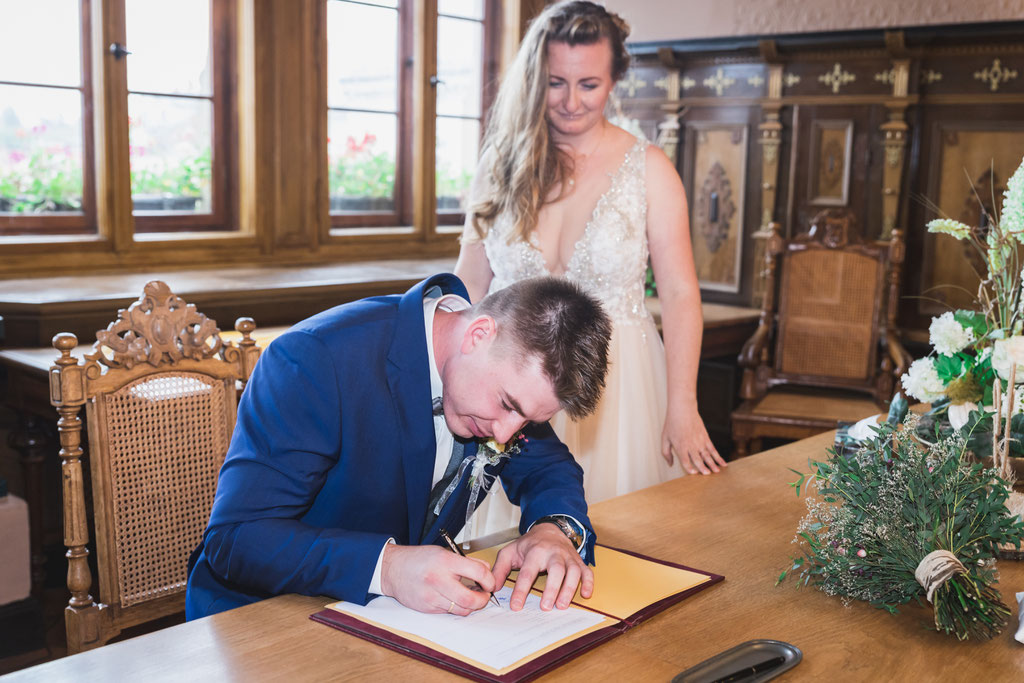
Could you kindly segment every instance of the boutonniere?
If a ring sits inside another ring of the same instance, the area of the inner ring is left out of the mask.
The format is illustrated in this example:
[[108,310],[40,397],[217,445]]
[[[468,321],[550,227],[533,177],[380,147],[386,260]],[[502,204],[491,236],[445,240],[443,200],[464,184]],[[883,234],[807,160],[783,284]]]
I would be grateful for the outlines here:
[[478,458],[486,458],[488,464],[493,465],[498,463],[501,459],[514,456],[520,452],[521,448],[521,443],[527,441],[520,430],[506,443],[497,442],[493,437],[486,439],[478,439]]
[[485,469],[488,465],[496,465],[502,460],[517,455],[528,440],[520,430],[506,443],[497,442],[493,437],[485,439],[477,439],[478,448],[475,455],[467,456],[460,464],[457,474],[443,492],[434,509],[434,514],[439,515],[442,508],[463,477],[467,469],[470,469],[468,482],[470,493],[466,514],[467,526],[481,498],[480,493],[485,486],[489,489],[496,476],[488,473]]

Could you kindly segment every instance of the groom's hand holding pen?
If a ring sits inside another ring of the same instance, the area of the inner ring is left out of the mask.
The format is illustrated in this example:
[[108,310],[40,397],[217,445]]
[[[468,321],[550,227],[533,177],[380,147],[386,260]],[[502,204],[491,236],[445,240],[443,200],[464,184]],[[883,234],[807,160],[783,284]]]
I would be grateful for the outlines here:
[[[452,539],[445,529],[440,529],[440,535],[441,537],[452,551],[465,558],[465,554],[459,546]],[[489,593],[491,600],[496,606],[500,607],[500,604],[493,591]]]

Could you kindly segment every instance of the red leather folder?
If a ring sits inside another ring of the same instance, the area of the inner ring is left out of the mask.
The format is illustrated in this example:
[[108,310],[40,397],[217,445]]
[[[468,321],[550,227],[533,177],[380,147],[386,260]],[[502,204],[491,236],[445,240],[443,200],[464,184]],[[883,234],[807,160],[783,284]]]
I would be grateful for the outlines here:
[[[604,546],[616,551],[652,562],[701,574],[709,578],[704,582],[650,604],[615,624],[582,635],[501,675],[479,668],[434,649],[363,621],[350,615],[331,609],[325,609],[312,615],[311,619],[401,653],[476,681],[507,683],[519,683],[531,680],[559,666],[639,624],[660,612],[694,594],[724,580],[724,576],[649,557],[635,552]],[[576,607],[591,609],[575,602]]]

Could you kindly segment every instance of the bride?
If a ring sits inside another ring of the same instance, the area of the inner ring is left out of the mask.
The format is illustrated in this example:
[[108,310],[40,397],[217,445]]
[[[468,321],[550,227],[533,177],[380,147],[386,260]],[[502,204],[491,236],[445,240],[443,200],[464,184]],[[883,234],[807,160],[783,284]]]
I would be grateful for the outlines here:
[[[605,120],[604,108],[615,83],[624,75],[630,61],[624,42],[630,28],[621,18],[594,3],[576,0],[549,6],[533,21],[503,82],[491,113],[469,205],[456,274],[463,280],[473,301],[521,279],[549,274],[570,279],[601,300],[614,324],[606,391],[596,412],[578,423],[559,413],[551,424],[582,466],[587,500],[592,503],[690,473],[716,473],[725,463],[712,444],[696,406],[696,378],[702,330],[700,295],[692,257],[684,189],[673,165],[662,151]],[[517,525],[518,511],[498,488],[476,513],[470,538]],[[664,346],[644,302],[645,278],[649,255],[654,271],[663,313]]]

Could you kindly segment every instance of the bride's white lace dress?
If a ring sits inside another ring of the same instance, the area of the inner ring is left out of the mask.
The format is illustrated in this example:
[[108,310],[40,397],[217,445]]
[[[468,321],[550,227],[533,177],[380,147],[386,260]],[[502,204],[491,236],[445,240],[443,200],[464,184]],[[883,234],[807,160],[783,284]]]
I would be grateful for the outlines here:
[[[665,350],[655,325],[645,305],[645,278],[649,255],[646,233],[646,140],[638,139],[612,177],[611,185],[598,202],[563,275],[600,300],[613,322],[614,329],[609,348],[609,367],[604,394],[595,413],[576,423],[561,411],[550,423],[584,469],[584,482],[587,501],[593,503],[684,475],[677,461],[670,467],[660,454],[660,441],[667,404]],[[493,275],[489,293],[526,278],[549,275],[545,260],[536,244],[515,240],[509,244],[510,222],[499,215],[483,243]],[[519,525],[519,508],[509,503],[501,487],[496,485],[473,517],[469,539]]]

